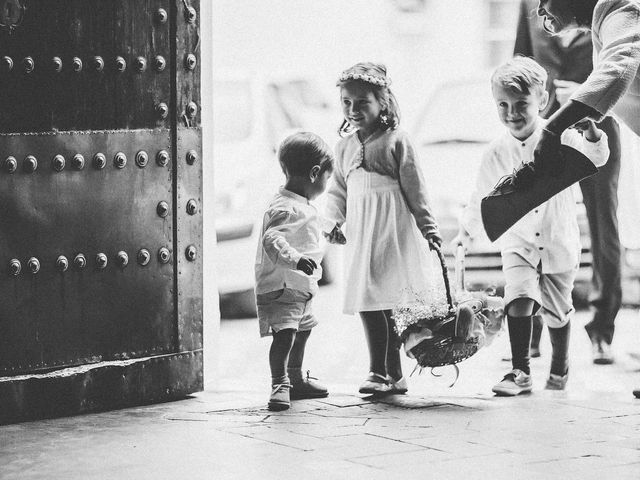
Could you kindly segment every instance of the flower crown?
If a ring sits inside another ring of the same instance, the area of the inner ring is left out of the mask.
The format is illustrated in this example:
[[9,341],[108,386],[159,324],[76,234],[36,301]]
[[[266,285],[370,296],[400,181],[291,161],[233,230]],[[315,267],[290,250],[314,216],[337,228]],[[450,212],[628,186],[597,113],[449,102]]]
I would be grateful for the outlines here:
[[391,80],[389,78],[367,74],[356,73],[345,71],[340,75],[339,81],[356,80],[360,80],[374,85],[383,87],[387,87],[391,84]]

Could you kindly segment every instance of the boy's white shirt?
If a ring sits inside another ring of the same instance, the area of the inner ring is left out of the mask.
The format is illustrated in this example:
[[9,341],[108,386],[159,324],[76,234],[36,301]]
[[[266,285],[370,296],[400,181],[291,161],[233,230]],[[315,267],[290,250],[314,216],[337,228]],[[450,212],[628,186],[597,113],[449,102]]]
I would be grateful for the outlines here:
[[[542,261],[542,273],[558,273],[568,271],[579,266],[581,249],[580,236],[577,220],[575,197],[572,188],[567,188],[524,216],[497,241],[503,255],[510,252],[518,254],[532,265],[536,266]],[[498,181],[506,175],[511,174],[523,163],[533,161],[533,153],[545,121],[539,118],[536,129],[530,137],[523,141],[517,139],[508,131],[490,144],[484,155],[477,176],[475,188],[462,214],[461,224],[472,237],[486,236],[483,227],[480,208],[482,198],[492,191]],[[581,152],[591,160],[596,167],[601,167],[607,162],[609,155],[607,137],[604,131],[598,142],[588,142],[577,130],[569,129],[561,135],[561,143],[572,147]],[[511,266],[504,264],[503,269]]]
[[[256,292],[258,294],[279,290],[285,287],[315,294],[318,288],[317,282],[321,277],[322,271],[320,264],[323,254],[321,246],[321,230],[333,225],[318,214],[318,208],[306,198],[281,187],[271,202],[263,217],[263,225],[257,252],[255,264]],[[310,276],[296,269],[297,263],[303,255],[313,258],[318,266]]]

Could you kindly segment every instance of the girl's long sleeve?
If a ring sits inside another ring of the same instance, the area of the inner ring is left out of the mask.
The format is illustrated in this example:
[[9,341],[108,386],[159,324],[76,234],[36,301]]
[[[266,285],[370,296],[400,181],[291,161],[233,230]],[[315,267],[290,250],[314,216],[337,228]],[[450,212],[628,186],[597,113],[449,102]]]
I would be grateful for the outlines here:
[[398,171],[399,183],[405,199],[420,231],[424,234],[438,233],[439,229],[434,215],[433,215],[429,200],[426,182],[415,151],[407,136],[402,134],[397,139],[393,153],[398,166]]

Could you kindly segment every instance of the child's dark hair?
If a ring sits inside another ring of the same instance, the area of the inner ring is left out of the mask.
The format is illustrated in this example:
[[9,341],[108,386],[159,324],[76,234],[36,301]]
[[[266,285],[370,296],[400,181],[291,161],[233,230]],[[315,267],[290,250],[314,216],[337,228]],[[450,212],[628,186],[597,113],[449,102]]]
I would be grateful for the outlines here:
[[[387,107],[381,112],[380,119],[380,126],[383,130],[394,129],[398,127],[400,120],[400,116],[399,109],[396,98],[389,88],[391,81],[387,74],[386,66],[382,64],[367,62],[360,62],[342,72],[336,85],[339,87],[355,82],[372,92],[376,99]],[[338,131],[339,135],[343,137],[353,132],[353,129],[347,120],[344,119]]]
[[302,131],[290,135],[281,142],[278,152],[278,160],[285,175],[290,176],[308,176],[312,168],[318,164],[320,167],[320,174],[326,171],[333,171],[334,160],[334,156],[330,148],[324,140],[319,136],[311,132]]
[[497,84],[507,88],[516,93],[527,95],[533,93],[542,94],[545,90],[546,83],[548,75],[546,71],[541,65],[531,58],[520,56],[516,56],[500,66],[495,70],[491,78],[491,85]]

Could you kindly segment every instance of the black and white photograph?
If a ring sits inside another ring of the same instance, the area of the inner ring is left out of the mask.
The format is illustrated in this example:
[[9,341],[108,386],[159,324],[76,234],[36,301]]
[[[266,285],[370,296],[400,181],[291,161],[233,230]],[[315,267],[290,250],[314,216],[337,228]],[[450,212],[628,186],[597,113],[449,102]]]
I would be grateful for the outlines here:
[[425,480],[637,480],[640,476],[640,0],[0,0],[0,480],[248,480]]

